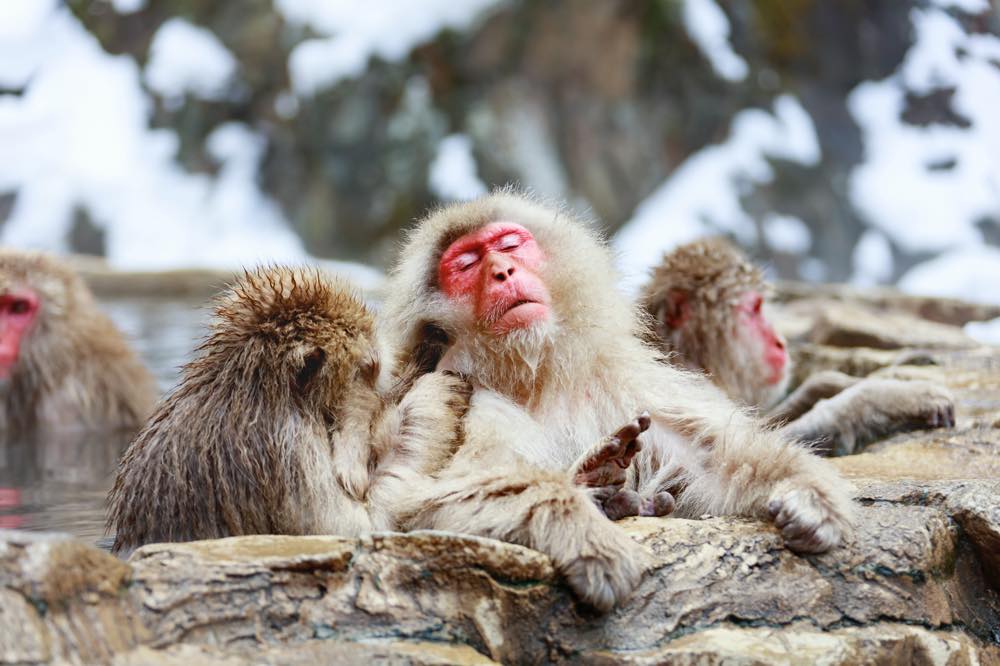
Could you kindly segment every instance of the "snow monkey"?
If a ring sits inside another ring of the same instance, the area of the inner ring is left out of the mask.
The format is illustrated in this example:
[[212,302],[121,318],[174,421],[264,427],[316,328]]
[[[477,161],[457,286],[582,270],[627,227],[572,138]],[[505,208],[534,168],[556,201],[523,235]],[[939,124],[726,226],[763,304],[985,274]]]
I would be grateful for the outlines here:
[[[473,202],[450,205],[429,215],[411,231],[391,278],[381,322],[400,365],[438,353],[436,368],[455,371],[469,378],[474,388],[464,425],[465,441],[436,481],[412,493],[409,526],[470,532],[523,544],[547,553],[581,599],[604,611],[627,597],[642,578],[644,551],[593,504],[585,486],[617,481],[640,498],[639,513],[666,513],[663,493],[673,493],[678,515],[733,514],[774,519],[790,549],[806,553],[824,551],[838,544],[849,528],[852,506],[847,486],[825,461],[758,423],[701,375],[671,366],[639,334],[646,327],[640,314],[617,289],[611,253],[593,230],[564,211],[504,189]],[[617,466],[628,468],[616,479],[603,473]]]
[[152,408],[157,393],[152,377],[135,356],[109,318],[100,312],[90,291],[73,271],[52,257],[39,253],[0,248],[0,437],[8,442],[29,439],[37,430],[96,429],[138,429]]
[[179,541],[247,534],[353,534],[395,528],[390,499],[418,473],[431,473],[457,444],[470,392],[467,382],[443,373],[426,374],[407,386],[383,387],[373,317],[349,286],[310,269],[262,268],[243,276],[219,299],[208,339],[199,348],[200,355],[183,369],[180,385],[164,400],[123,456],[109,499],[108,530],[115,530],[114,552],[125,553],[152,541]]
[[766,289],[762,274],[734,245],[722,238],[709,238],[683,245],[666,255],[643,290],[641,301],[650,315],[664,351],[672,353],[671,360],[685,367],[705,371],[728,396],[746,405],[764,410],[771,408],[769,419],[791,437],[813,443],[823,452],[838,455],[849,454],[870,441],[897,432],[921,428],[955,425],[953,399],[946,389],[932,382],[871,378],[861,379],[830,370],[813,375],[781,403],[774,406],[785,394],[791,366],[784,339],[767,320],[762,309]]

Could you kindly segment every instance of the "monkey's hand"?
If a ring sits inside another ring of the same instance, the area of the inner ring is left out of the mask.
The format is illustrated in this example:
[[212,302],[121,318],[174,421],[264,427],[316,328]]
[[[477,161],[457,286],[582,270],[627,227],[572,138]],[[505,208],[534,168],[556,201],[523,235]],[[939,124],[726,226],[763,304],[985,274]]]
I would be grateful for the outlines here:
[[409,463],[423,473],[433,473],[445,465],[464,438],[463,420],[468,410],[473,388],[466,379],[454,373],[433,372],[418,378],[399,404],[395,418],[385,420],[394,435],[392,441],[406,441],[407,445],[401,449],[415,458]]
[[835,493],[827,492],[823,484],[807,485],[789,481],[778,485],[768,503],[767,509],[775,525],[780,529],[786,546],[797,553],[822,553],[837,545],[850,530],[850,499],[838,498]]
[[642,498],[636,491],[624,488],[627,478],[627,471],[636,455],[643,447],[638,437],[649,428],[651,421],[648,413],[644,412],[635,419],[601,441],[577,460],[571,468],[571,474],[574,484],[583,487],[594,502],[610,520],[617,520],[631,516],[661,516],[669,514],[674,509],[674,497],[668,492],[660,492],[648,498]]
[[786,432],[801,441],[814,442],[821,451],[835,455],[846,455],[871,442],[896,433],[928,428],[953,427],[955,423],[954,400],[947,388],[933,382],[890,379],[866,378],[829,400],[822,401],[798,420],[785,427]]

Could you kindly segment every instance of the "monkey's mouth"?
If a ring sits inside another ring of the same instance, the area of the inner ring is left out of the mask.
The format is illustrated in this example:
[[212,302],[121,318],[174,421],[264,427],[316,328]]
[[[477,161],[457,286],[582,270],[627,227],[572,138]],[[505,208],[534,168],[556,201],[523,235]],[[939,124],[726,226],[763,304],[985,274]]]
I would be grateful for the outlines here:
[[540,321],[548,319],[548,305],[542,301],[528,298],[519,298],[511,302],[502,312],[496,321],[496,326],[501,332],[513,329],[529,327]]

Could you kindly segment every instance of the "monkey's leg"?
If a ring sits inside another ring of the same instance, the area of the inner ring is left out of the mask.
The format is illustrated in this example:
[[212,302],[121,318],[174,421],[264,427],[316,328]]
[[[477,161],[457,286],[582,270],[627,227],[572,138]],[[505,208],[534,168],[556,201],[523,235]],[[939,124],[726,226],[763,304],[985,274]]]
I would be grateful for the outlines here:
[[818,401],[829,398],[857,383],[861,379],[833,370],[828,370],[813,374],[794,391],[767,414],[767,423],[774,425],[780,425],[794,421],[811,409]]
[[933,382],[867,378],[830,399],[822,401],[800,418],[784,427],[781,431],[800,441],[812,443],[822,452],[831,455],[846,455],[871,442],[895,433],[928,428],[953,427],[955,423],[953,398],[947,389]]
[[628,597],[641,580],[647,557],[641,546],[605,517],[582,490],[571,485],[562,473],[541,471],[517,462],[497,463],[505,454],[498,452],[487,460],[459,461],[440,475],[439,479],[417,490],[409,506],[414,507],[405,520],[406,527],[448,530],[495,538],[533,548],[547,554],[579,598],[601,611],[607,611]]
[[[582,488],[574,486],[564,470],[544,470],[526,461],[509,442],[528,437],[545,437],[532,419],[511,403],[490,397],[489,392],[476,391],[464,422],[465,440],[447,466],[436,477],[407,486],[397,502],[404,527],[450,530],[495,538],[534,548],[548,555],[577,595],[584,601],[604,612],[627,597],[640,581],[648,558],[643,548],[618,527],[603,516]],[[541,450],[551,448],[547,442],[534,442]]]
[[635,456],[643,448],[639,436],[648,429],[651,422],[648,412],[643,412],[639,417],[602,440],[579,458],[570,469],[570,474],[575,484],[584,488],[595,503],[610,520],[617,520],[632,516],[665,516],[673,510],[675,500],[669,492],[661,492],[649,498],[643,498],[635,491],[624,487],[627,480],[627,471]]

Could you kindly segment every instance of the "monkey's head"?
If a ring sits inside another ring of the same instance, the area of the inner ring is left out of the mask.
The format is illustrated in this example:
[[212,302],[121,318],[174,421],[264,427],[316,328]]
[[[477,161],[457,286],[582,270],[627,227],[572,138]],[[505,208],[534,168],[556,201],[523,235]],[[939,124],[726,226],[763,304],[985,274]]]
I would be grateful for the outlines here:
[[[505,189],[471,202],[451,205],[433,212],[411,231],[391,279],[383,314],[402,361],[428,356],[427,366],[456,370],[473,376],[483,384],[508,392],[511,386],[526,385],[550,376],[567,376],[571,373],[547,372],[555,364],[581,364],[604,346],[604,336],[618,339],[634,329],[633,311],[614,287],[616,276],[611,256],[600,236],[561,208],[552,207]],[[428,345],[437,353],[427,354]]]
[[247,273],[220,297],[210,337],[202,346],[210,367],[219,368],[219,379],[235,391],[245,390],[261,394],[263,404],[298,404],[327,413],[332,419],[344,395],[353,390],[374,388],[379,371],[372,315],[350,285],[314,269],[277,267],[263,267]]
[[44,354],[57,355],[67,336],[72,336],[72,327],[63,325],[75,317],[75,311],[92,307],[93,299],[89,291],[76,274],[48,256],[41,253],[2,249],[0,253],[0,382],[8,380],[15,374],[37,366],[35,357]]
[[655,331],[679,361],[690,367],[707,371],[716,383],[733,398],[753,406],[766,407],[781,397],[787,384],[790,364],[785,341],[767,320],[762,310],[766,289],[761,271],[749,262],[739,249],[725,239],[709,238],[683,245],[666,255],[654,272],[641,297],[641,302],[653,319]]

